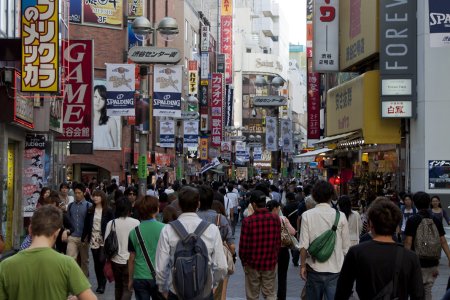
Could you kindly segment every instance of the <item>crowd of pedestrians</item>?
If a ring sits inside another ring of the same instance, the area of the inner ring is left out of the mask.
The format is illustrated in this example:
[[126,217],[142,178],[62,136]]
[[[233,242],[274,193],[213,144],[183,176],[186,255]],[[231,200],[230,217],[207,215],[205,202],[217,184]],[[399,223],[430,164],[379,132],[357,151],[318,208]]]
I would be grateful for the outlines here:
[[[130,300],[134,292],[136,299],[226,299],[229,279],[232,275],[238,258],[244,269],[246,299],[286,299],[288,269],[291,261],[305,283],[303,291],[298,290],[300,299],[349,299],[356,295],[361,299],[432,299],[431,290],[436,278],[442,249],[450,262],[450,253],[442,223],[448,224],[448,217],[437,196],[430,197],[427,193],[403,194],[399,202],[381,196],[371,201],[354,201],[347,195],[337,197],[333,185],[323,180],[304,186],[294,180],[278,185],[270,181],[222,182],[175,182],[171,185],[159,178],[155,184],[149,185],[146,195],[138,197],[137,186],[118,185],[114,182],[61,184],[58,192],[43,188],[26,237],[18,253],[0,262],[0,299],[34,299],[97,299],[89,284],[89,250],[93,261],[97,284],[95,292],[103,295],[107,282],[114,280],[115,300]],[[235,240],[236,226],[241,223],[239,241]],[[3,246],[0,236],[0,253]],[[449,293],[443,299],[450,299]]]

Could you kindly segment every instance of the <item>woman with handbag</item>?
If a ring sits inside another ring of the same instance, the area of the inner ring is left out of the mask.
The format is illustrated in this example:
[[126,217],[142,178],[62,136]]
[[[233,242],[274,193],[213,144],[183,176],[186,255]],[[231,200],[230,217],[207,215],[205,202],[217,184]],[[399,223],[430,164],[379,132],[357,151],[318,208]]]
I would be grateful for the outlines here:
[[293,247],[292,243],[291,236],[295,236],[296,230],[292,226],[287,218],[281,215],[280,214],[280,203],[276,200],[271,200],[266,203],[266,208],[271,212],[276,215],[280,217],[281,225],[281,246],[278,257],[278,262],[277,275],[278,281],[277,300],[286,300],[287,278],[287,274],[289,265],[290,257],[289,251],[290,247]]
[[224,247],[224,252],[227,258],[228,268],[228,274],[219,284],[214,294],[214,300],[225,300],[226,298],[227,286],[230,275],[234,272],[235,254],[235,243],[231,227],[225,215],[213,210],[212,207],[214,196],[214,190],[209,186],[203,185],[198,187],[200,195],[200,206],[197,215],[203,220],[216,225],[219,229]]
[[96,292],[100,294],[103,294],[105,290],[106,280],[103,270],[106,261],[104,249],[104,239],[107,223],[113,219],[113,211],[107,207],[106,195],[103,191],[95,190],[91,193],[94,205],[89,208],[87,217],[85,219],[84,231],[82,237],[82,241],[88,241],[91,249],[98,286]]
[[142,221],[137,227],[130,232],[129,237],[128,249],[130,253],[128,262],[129,272],[128,288],[131,292],[134,288],[136,300],[140,300],[160,299],[160,297],[155,279],[156,275],[154,267],[155,258],[157,245],[159,240],[160,232],[165,225],[156,220],[159,210],[159,203],[158,198],[151,196],[145,196],[137,205],[138,213]]

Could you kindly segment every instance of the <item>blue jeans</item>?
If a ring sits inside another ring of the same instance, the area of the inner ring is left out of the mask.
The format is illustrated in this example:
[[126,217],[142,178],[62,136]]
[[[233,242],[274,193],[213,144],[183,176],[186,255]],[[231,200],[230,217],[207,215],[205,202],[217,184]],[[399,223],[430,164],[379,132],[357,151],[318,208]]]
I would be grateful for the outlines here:
[[133,288],[135,292],[135,294],[136,300],[149,300],[151,296],[152,299],[156,299],[157,286],[155,280],[151,279],[134,279],[133,282]]
[[335,297],[335,295],[339,273],[335,273],[317,272],[310,270],[307,272],[306,291],[306,300],[321,300],[323,299],[328,300],[333,300]]

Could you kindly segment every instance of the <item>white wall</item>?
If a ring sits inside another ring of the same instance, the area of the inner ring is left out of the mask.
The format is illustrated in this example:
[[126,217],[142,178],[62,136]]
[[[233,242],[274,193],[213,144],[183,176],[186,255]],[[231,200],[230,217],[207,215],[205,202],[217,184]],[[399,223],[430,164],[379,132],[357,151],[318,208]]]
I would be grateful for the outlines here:
[[448,121],[450,113],[450,79],[449,75],[450,65],[450,47],[434,48],[429,47],[428,1],[418,1],[418,92],[417,119],[411,121],[411,190],[414,191],[424,190],[429,193],[450,194],[450,190],[429,190],[428,183],[428,160],[450,160],[450,139],[447,132],[449,125]]

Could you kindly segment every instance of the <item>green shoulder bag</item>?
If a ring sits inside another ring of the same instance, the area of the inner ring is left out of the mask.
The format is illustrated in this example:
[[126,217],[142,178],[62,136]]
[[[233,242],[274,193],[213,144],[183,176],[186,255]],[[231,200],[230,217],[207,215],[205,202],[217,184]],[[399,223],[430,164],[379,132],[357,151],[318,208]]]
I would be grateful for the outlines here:
[[310,245],[308,249],[309,254],[318,261],[322,263],[328,260],[334,251],[336,238],[336,233],[338,222],[339,222],[340,214],[338,210],[336,210],[336,215],[334,224],[331,229],[327,230],[315,239]]

